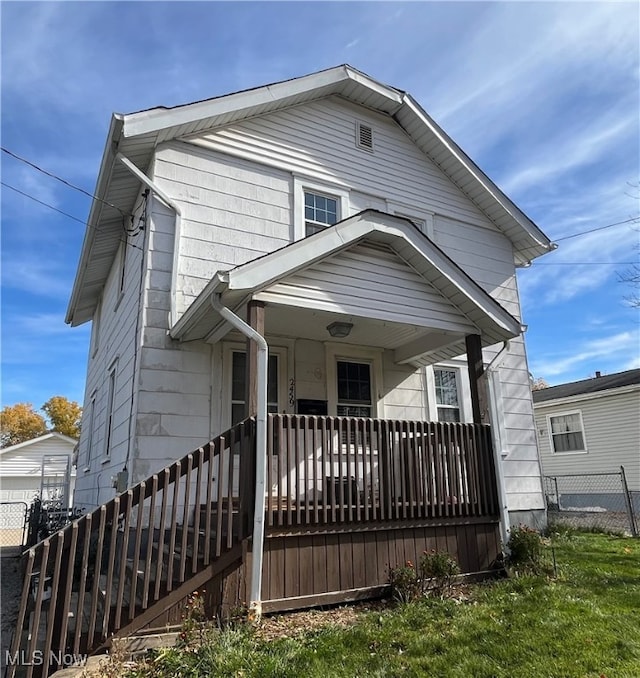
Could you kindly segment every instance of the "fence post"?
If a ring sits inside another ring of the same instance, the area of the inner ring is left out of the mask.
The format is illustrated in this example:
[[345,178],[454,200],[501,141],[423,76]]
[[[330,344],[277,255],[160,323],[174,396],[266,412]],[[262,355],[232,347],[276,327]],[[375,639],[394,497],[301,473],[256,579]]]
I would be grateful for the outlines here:
[[623,493],[624,495],[631,528],[632,537],[637,537],[638,535],[635,522],[634,509],[627,483],[624,466],[620,466],[620,470]]

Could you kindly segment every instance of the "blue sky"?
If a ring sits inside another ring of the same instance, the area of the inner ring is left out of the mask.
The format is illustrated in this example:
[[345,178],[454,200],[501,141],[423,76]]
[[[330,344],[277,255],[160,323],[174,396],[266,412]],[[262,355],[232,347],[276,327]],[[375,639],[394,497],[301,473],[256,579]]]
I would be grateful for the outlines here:
[[[639,224],[627,223],[577,237],[571,235],[638,217],[640,202],[639,10],[637,3],[327,2],[207,2],[61,3],[1,2],[2,146],[88,191],[93,191],[111,113],[184,103],[302,75],[346,62],[387,84],[408,91],[460,145],[560,247],[519,274],[531,372],[553,384],[640,366],[639,314],[622,299],[631,291],[617,280],[617,273],[638,259]],[[70,329],[64,319],[84,231],[83,225],[2,186],[2,403],[31,402],[38,408],[56,393],[82,402],[90,326]],[[83,221],[88,216],[89,198],[2,153],[2,181]]]

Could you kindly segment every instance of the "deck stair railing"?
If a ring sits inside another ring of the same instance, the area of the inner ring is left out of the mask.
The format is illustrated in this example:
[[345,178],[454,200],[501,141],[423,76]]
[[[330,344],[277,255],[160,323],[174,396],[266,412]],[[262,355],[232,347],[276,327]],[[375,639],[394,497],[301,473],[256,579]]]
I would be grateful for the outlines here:
[[15,635],[7,662],[7,677],[41,678],[50,675],[67,660],[95,652],[116,635],[126,635],[151,622],[170,607],[207,582],[210,578],[240,557],[253,511],[255,465],[255,420],[251,417],[208,443],[38,543],[23,554],[24,582]]
[[490,429],[487,425],[296,415],[269,415],[267,477],[268,505],[267,525],[271,527],[377,521],[395,521],[415,519],[495,517],[498,512],[496,481]]

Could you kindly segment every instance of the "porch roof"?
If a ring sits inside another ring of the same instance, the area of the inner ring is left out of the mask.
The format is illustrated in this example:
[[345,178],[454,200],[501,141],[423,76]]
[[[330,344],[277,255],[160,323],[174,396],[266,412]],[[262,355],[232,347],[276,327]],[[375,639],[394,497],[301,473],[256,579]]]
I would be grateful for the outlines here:
[[[481,334],[483,345],[491,345],[518,336],[522,330],[521,324],[459,267],[408,219],[368,209],[316,234],[230,270],[216,274],[170,331],[171,337],[182,341],[201,340],[216,342],[226,335],[231,329],[210,304],[211,294],[219,294],[224,304],[237,312],[252,298],[268,302],[266,333],[324,340],[330,339],[325,327],[334,320],[347,320],[354,325],[354,331],[342,342],[394,350],[396,363],[426,364],[465,353],[465,335]],[[352,277],[347,274],[346,255],[361,259],[362,269]],[[409,290],[404,300],[393,295],[395,290]]]

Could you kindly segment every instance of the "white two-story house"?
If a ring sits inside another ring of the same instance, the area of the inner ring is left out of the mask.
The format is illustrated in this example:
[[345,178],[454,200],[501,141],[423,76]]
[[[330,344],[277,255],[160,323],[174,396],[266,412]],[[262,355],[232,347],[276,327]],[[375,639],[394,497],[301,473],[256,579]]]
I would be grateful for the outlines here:
[[[212,609],[230,593],[229,576],[236,584],[236,600],[261,600],[275,609],[349,599],[373,592],[388,581],[388,569],[431,548],[451,551],[465,572],[485,571],[499,554],[510,522],[542,526],[545,513],[516,271],[554,247],[534,223],[475,165],[409,94],[379,82],[347,65],[302,77],[172,108],[161,107],[112,117],[67,316],[70,325],[93,323],[74,502],[92,512],[68,547],[73,550],[94,541],[123,561],[115,566],[104,557],[93,578],[119,597],[113,614],[101,616],[87,632],[109,638],[155,620],[165,622],[189,592],[209,582]],[[233,573],[229,553],[244,538],[245,548],[234,552],[247,578]],[[143,582],[113,584],[129,564]],[[86,630],[76,630],[79,648]]]

